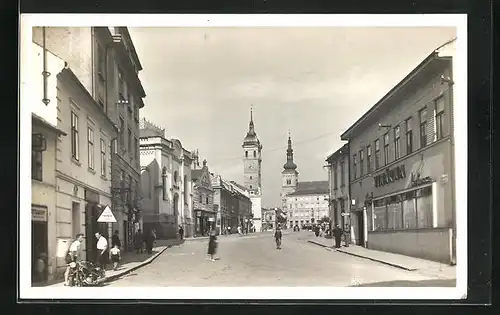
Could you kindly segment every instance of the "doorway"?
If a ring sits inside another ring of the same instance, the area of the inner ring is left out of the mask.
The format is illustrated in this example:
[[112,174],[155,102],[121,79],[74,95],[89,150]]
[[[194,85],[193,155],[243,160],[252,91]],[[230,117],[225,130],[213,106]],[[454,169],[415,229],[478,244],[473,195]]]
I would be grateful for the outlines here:
[[363,212],[357,212],[356,215],[357,215],[358,233],[357,237],[357,241],[356,243],[361,246],[365,246],[365,237],[364,232],[365,228],[364,223],[364,217]]
[[[42,282],[47,280],[47,268],[44,269],[43,273],[38,274],[36,269],[38,260],[43,252],[46,256],[48,253],[48,239],[47,222],[39,221],[32,221],[32,283]],[[46,258],[43,258],[46,267],[47,263]]]

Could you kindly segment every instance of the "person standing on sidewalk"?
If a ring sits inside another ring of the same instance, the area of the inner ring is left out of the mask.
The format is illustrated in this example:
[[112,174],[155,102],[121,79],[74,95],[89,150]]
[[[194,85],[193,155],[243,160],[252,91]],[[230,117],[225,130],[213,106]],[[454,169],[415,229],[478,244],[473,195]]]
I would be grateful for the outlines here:
[[116,245],[119,247],[117,248],[121,248],[121,242],[119,236],[119,231],[117,230],[115,230],[114,235],[112,237],[112,245],[110,246],[114,247]]
[[179,232],[180,239],[182,242],[184,235],[184,230],[182,226],[183,225],[179,225],[179,229],[178,234]]
[[152,250],[154,242],[156,238],[156,234],[154,229],[151,229],[147,236],[146,237],[145,241],[146,245],[146,250],[148,254],[152,254]]
[[71,244],[66,255],[65,259],[67,266],[66,270],[64,274],[64,280],[65,280],[64,284],[65,286],[69,286],[69,274],[72,267],[71,266],[72,263],[75,263],[80,260],[81,254],[81,241],[82,243],[84,237],[82,233],[77,233],[75,239]]
[[341,246],[341,240],[343,233],[343,231],[338,224],[337,224],[333,230],[333,232],[332,230],[335,240],[335,246],[336,248],[340,248]]
[[136,251],[137,254],[142,254],[143,252],[144,235],[143,234],[141,229],[138,229],[138,230],[134,236],[134,244]]
[[209,260],[214,261],[215,261],[215,255],[217,247],[217,238],[215,230],[212,230],[210,234],[210,236],[208,245],[208,249],[207,253]]
[[97,265],[103,269],[104,270],[106,270],[107,259],[108,243],[105,237],[99,232],[98,231],[95,235],[97,239],[97,252],[98,250],[97,257]]
[[282,235],[282,233],[280,225],[279,224],[276,228],[276,230],[274,236],[277,248],[279,250],[281,249]]

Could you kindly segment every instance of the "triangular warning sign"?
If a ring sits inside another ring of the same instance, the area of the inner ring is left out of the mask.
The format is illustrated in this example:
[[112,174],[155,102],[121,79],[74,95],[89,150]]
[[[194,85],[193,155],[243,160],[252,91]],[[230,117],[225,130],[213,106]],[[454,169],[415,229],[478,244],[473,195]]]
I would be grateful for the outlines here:
[[109,206],[106,206],[102,213],[98,219],[97,222],[106,223],[115,223],[117,222]]

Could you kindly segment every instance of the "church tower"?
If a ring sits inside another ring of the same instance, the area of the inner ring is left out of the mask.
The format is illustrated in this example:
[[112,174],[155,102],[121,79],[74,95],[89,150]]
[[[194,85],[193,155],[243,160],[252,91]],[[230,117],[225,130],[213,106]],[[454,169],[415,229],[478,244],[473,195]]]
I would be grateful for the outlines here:
[[244,170],[244,185],[251,195],[261,196],[261,168],[262,158],[261,153],[262,149],[262,145],[259,140],[255,131],[253,119],[253,112],[251,108],[250,112],[250,116],[249,129],[243,141],[242,147],[244,152],[243,160]]
[[287,160],[283,167],[282,176],[282,187],[281,191],[282,209],[286,209],[286,195],[291,193],[295,191],[297,187],[298,183],[298,175],[297,166],[293,160],[293,153],[291,137],[289,132],[288,143],[288,147],[286,152]]

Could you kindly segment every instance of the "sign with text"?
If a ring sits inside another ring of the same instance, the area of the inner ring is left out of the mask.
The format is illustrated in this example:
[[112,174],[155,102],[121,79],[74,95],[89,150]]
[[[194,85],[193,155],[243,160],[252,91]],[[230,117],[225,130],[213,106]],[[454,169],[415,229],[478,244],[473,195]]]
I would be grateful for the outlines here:
[[39,208],[32,208],[32,221],[45,222],[47,221],[47,209]]
[[97,222],[104,223],[115,223],[117,222],[109,206],[106,206],[102,213],[98,219]]
[[400,165],[391,169],[386,169],[385,172],[379,174],[374,177],[375,185],[375,187],[385,186],[385,185],[389,184],[406,177],[405,169],[404,165]]

